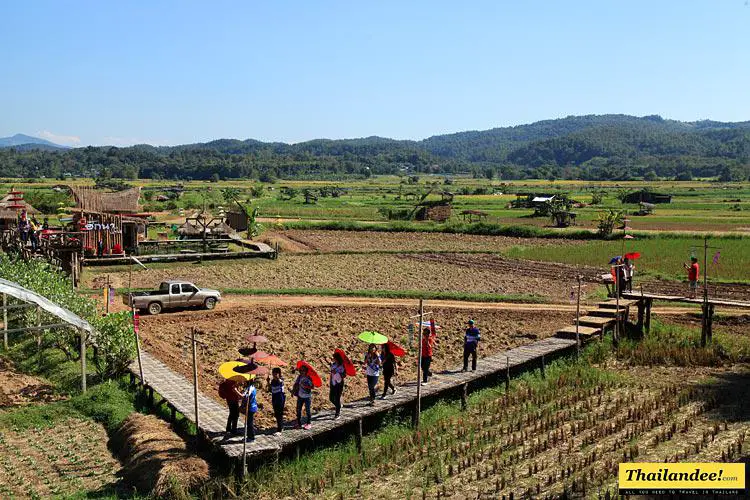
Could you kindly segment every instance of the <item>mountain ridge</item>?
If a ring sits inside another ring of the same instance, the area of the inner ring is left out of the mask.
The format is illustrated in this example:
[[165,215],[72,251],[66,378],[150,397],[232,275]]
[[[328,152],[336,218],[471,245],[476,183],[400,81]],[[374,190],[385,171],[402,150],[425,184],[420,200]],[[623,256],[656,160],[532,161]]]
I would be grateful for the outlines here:
[[0,138],[0,148],[10,148],[33,149],[35,145],[42,149],[51,149],[51,148],[63,150],[70,149],[69,147],[57,144],[41,138],[18,133],[12,136]]

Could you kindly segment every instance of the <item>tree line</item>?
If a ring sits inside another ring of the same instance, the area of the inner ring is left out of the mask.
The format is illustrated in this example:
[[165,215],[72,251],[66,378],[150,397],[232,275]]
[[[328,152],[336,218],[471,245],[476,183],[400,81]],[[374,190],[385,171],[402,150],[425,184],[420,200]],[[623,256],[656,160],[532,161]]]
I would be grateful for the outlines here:
[[33,150],[10,148],[0,149],[0,172],[9,177],[50,177],[83,176],[131,179],[137,178],[214,180],[219,179],[250,178],[268,181],[278,178],[290,179],[367,177],[374,174],[400,174],[425,173],[446,174],[469,173],[477,177],[512,179],[538,178],[557,179],[614,180],[672,178],[686,180],[695,177],[717,177],[725,181],[747,180],[750,176],[750,123],[684,122],[663,119],[657,116],[593,115],[544,121],[528,125],[437,136],[420,141],[400,141],[376,137],[341,140],[315,140],[297,144],[271,143],[222,139],[206,143],[166,147],[142,145],[127,147],[89,147],[60,151]]

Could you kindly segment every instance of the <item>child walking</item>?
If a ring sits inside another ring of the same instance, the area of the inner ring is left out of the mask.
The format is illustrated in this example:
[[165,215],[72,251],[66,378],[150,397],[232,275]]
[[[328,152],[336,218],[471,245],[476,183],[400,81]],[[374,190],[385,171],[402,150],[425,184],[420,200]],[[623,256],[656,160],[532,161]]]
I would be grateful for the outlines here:
[[244,405],[247,405],[246,410],[246,427],[248,440],[253,441],[255,437],[254,418],[255,414],[258,410],[257,397],[257,390],[255,386],[255,377],[253,376],[249,382],[247,388],[243,394],[244,398]]
[[376,394],[376,390],[379,378],[382,361],[377,351],[377,344],[370,344],[364,360],[366,368],[367,381],[369,392],[370,406],[374,405]]
[[477,348],[481,337],[479,329],[475,325],[474,319],[470,319],[467,323],[468,327],[465,332],[463,362],[463,370],[465,373],[468,369],[469,356],[472,358],[472,371],[475,371],[477,366]]
[[275,434],[280,434],[283,429],[283,423],[285,403],[284,380],[283,380],[281,368],[275,366],[272,371],[272,379],[269,380],[269,391],[271,394],[273,410],[277,425],[277,430]]
[[[301,428],[308,430],[311,428],[311,404],[313,384],[312,380],[308,375],[308,369],[306,365],[299,368],[299,374],[294,384],[292,391],[297,396],[296,413],[297,420],[295,428]],[[307,418],[307,423],[303,425],[301,416],[303,406],[305,407]]]

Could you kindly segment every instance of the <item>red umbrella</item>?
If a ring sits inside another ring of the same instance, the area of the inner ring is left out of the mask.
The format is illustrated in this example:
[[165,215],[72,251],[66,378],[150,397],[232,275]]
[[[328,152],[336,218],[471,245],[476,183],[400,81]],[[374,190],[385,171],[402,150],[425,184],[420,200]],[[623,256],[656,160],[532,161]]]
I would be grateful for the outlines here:
[[249,342],[256,343],[264,343],[268,341],[268,340],[265,336],[259,335],[249,335],[246,340]]
[[640,259],[641,255],[639,252],[633,252],[631,253],[627,253],[623,256],[626,258],[630,260]]
[[395,356],[401,357],[405,355],[406,351],[400,346],[389,340],[387,343],[389,349],[391,353]]
[[300,370],[303,366],[308,368],[308,375],[312,381],[314,387],[322,387],[322,380],[315,369],[306,361],[301,360],[297,362],[296,369]]
[[270,366],[287,366],[287,363],[280,358],[274,355],[269,355],[257,360],[259,363],[266,364]]
[[343,360],[345,372],[347,376],[356,376],[356,367],[347,356],[343,350],[337,347],[334,352],[339,354]]

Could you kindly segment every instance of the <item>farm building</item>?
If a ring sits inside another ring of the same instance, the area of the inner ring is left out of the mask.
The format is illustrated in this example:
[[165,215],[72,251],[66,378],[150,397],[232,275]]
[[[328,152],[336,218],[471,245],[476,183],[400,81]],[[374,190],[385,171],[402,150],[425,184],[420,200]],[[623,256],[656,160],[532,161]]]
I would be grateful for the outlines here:
[[102,242],[104,254],[120,254],[124,252],[131,252],[136,249],[140,240],[145,239],[147,232],[146,214],[141,214],[140,195],[140,186],[116,192],[106,192],[86,186],[68,186],[76,202],[74,222],[83,233],[84,250],[89,252],[93,250],[98,253],[99,242]]
[[644,189],[630,193],[628,193],[623,199],[623,203],[641,203],[643,202],[651,204],[667,203],[671,203],[672,196],[667,194],[663,194],[652,192]]

